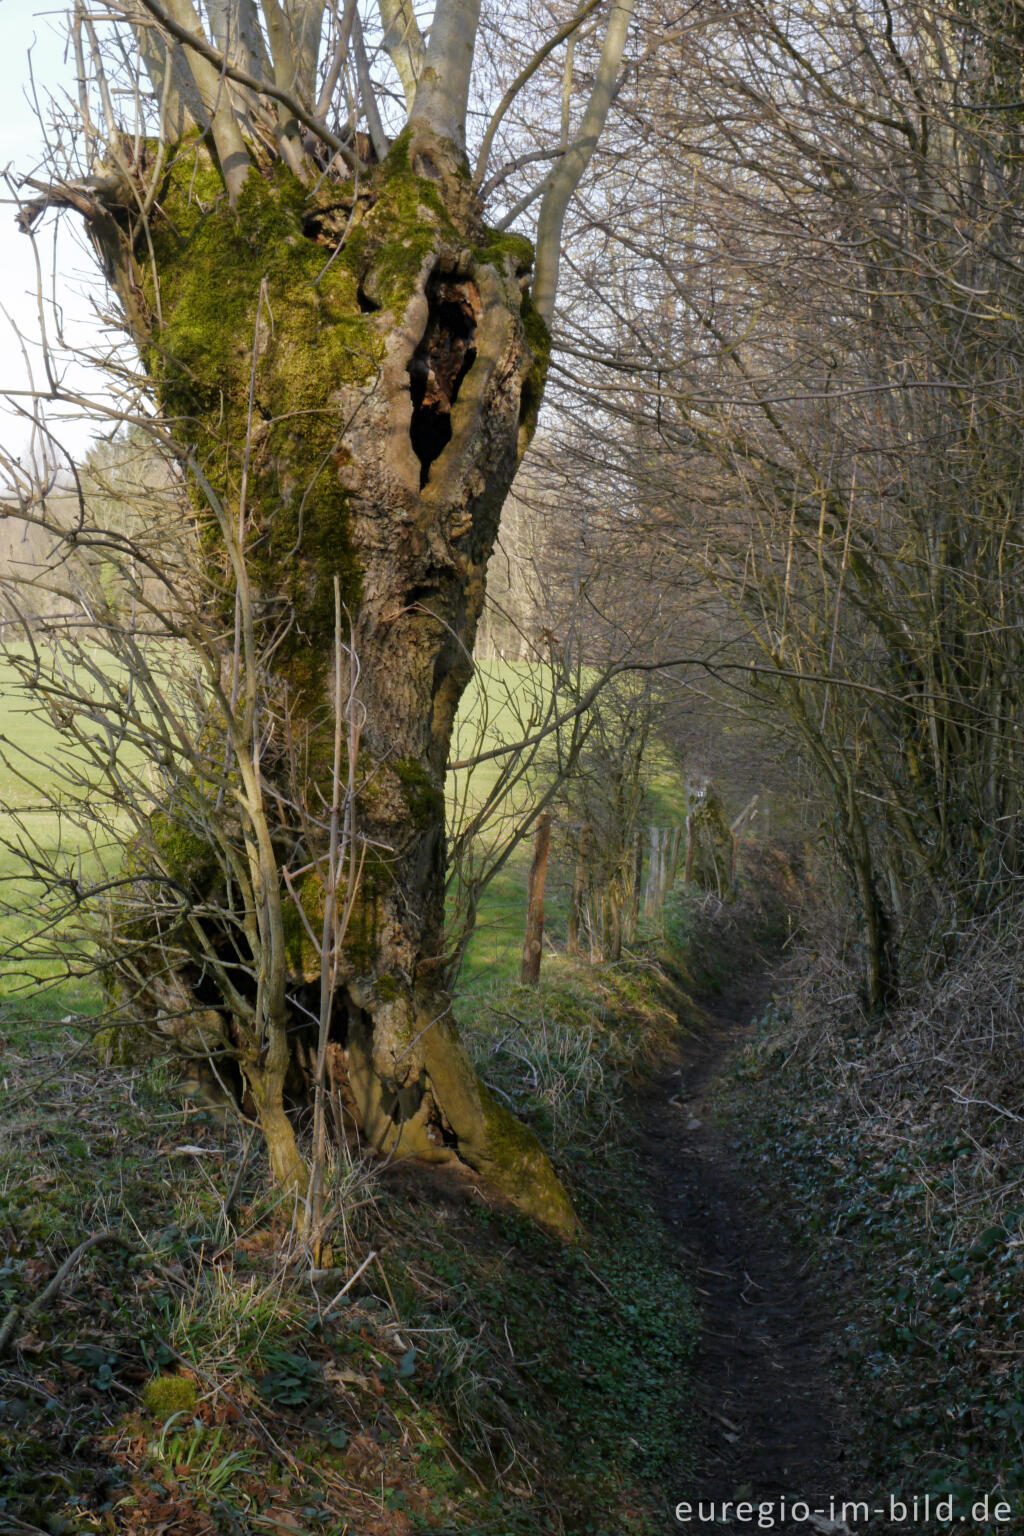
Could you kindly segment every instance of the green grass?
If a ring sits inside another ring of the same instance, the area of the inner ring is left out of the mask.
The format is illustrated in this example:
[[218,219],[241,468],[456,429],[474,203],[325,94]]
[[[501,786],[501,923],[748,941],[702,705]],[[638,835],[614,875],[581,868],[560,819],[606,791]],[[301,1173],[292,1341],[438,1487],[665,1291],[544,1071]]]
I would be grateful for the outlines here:
[[[29,659],[27,646],[0,655],[0,803],[4,812],[0,843],[0,1017],[7,1032],[32,1031],[38,1024],[61,1019],[70,1014],[94,1014],[102,1005],[99,989],[90,978],[92,949],[71,891],[74,883],[86,887],[119,858],[117,807],[104,803],[101,788],[98,762],[63,736],[41,697],[33,697],[22,679],[19,663]],[[63,876],[67,883],[63,888],[34,871],[40,870]],[[124,748],[120,760],[129,766],[136,754]],[[83,691],[96,685],[86,675],[80,679]],[[99,809],[99,818],[92,822],[92,805]]]
[[[43,906],[43,885],[31,875],[31,860],[63,861],[72,875],[80,870],[87,879],[100,867],[100,859],[91,856],[83,829],[56,809],[61,799],[69,799],[67,745],[45,708],[27,695],[15,662],[0,656],[0,803],[5,813],[0,842],[0,995],[8,1020],[26,1024],[93,1009],[99,1000],[96,988],[63,978],[57,958],[29,942],[39,929]],[[452,755],[467,755],[519,737],[521,723],[530,721],[531,703],[543,698],[544,677],[536,667],[483,667],[478,674],[484,686],[469,689],[460,716]],[[529,848],[518,851],[487,893],[469,964],[470,972],[511,969],[513,948],[520,936]],[[448,804],[454,816],[457,804],[472,815],[496,783],[498,766],[490,762],[471,772],[451,775]],[[533,789],[526,783],[503,812],[502,825],[529,805]],[[30,966],[21,950],[27,944],[32,957]],[[83,764],[86,775],[96,771]],[[40,982],[57,983],[41,989]]]

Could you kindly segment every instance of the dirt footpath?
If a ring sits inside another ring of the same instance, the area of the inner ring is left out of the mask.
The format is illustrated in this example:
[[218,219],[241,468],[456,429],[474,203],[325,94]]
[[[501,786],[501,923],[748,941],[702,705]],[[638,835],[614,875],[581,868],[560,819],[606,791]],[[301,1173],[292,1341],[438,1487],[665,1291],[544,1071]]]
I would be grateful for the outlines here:
[[[839,1410],[826,1374],[828,1343],[833,1324],[827,1297],[819,1292],[806,1255],[797,1250],[751,1186],[750,1174],[741,1166],[735,1135],[716,1128],[707,1107],[717,1079],[749,1034],[767,996],[767,983],[749,980],[723,999],[704,1004],[712,1022],[706,1035],[681,1052],[678,1069],[664,1076],[646,1102],[640,1146],[649,1168],[655,1201],[694,1279],[704,1327],[694,1371],[696,1445],[685,1448],[679,1473],[665,1490],[667,1530],[738,1536],[761,1530],[844,1533],[848,1527],[833,1518],[829,1500],[855,1497],[856,1469],[846,1467],[836,1431]],[[754,1504],[752,1513],[721,1515],[724,1501]],[[674,1511],[679,1502],[693,1505],[690,1525],[677,1522]],[[772,1527],[759,1522],[758,1505],[771,1506]],[[711,1500],[718,1506],[714,1524],[707,1519]],[[784,1517],[797,1504],[798,1521]]]

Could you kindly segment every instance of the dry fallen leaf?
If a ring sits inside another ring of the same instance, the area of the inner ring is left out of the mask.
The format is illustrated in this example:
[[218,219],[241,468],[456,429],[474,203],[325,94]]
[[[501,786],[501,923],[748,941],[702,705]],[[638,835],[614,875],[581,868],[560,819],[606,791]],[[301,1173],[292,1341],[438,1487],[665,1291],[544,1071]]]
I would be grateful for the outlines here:
[[374,1385],[370,1378],[346,1368],[340,1368],[328,1363],[324,1369],[325,1378],[330,1385],[355,1386],[363,1390],[375,1390]]

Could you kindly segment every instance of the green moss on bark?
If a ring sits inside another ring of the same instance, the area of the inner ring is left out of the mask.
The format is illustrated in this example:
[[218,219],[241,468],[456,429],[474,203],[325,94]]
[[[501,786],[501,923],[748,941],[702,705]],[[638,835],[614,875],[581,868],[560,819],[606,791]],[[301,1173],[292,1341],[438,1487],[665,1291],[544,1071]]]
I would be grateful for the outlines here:
[[425,766],[414,758],[397,760],[392,766],[402,787],[411,825],[418,830],[424,830],[437,825],[439,820],[443,820],[445,812],[444,792],[434,781]]
[[[152,235],[158,283],[148,274],[149,308],[160,317],[145,357],[163,409],[194,444],[197,462],[230,517],[237,517],[244,463],[248,453],[247,550],[251,578],[268,627],[278,624],[285,610],[295,616],[280,659],[294,689],[305,689],[324,676],[334,625],[333,580],[339,576],[344,601],[351,607],[359,598],[360,570],[350,543],[347,498],[336,474],[344,424],[335,396],[341,385],[371,381],[384,345],[359,309],[356,279],[344,262],[328,263],[330,252],[306,234],[307,191],[286,168],[278,164],[269,178],[252,172],[234,210],[229,206],[215,167],[202,146],[181,146],[166,178]],[[216,560],[221,543],[217,525],[197,494],[207,555]]]
[[538,1139],[532,1131],[502,1106],[486,1086],[480,1083],[480,1096],[486,1133],[483,1152],[479,1164],[481,1170],[518,1208],[565,1239],[581,1236],[581,1227],[566,1193]]
[[507,269],[512,276],[523,276],[532,270],[534,262],[534,248],[530,240],[521,234],[512,231],[500,232],[485,229],[483,236],[474,253],[480,263],[494,266],[500,270]]
[[[320,942],[322,933],[325,907],[323,884],[314,874],[308,874],[292,886],[291,894],[282,899],[281,912],[286,954],[289,970],[293,976],[312,979],[320,970]],[[317,942],[311,938],[310,929]]]
[[171,878],[193,894],[208,890],[219,871],[220,866],[209,841],[178,822],[164,812],[155,812],[149,820],[149,833],[161,863]]
[[[152,230],[154,265],[142,267],[144,293],[155,322],[145,357],[163,410],[194,445],[199,466],[229,515],[236,517],[246,456],[248,473],[246,549],[251,578],[269,630],[289,615],[292,621],[277,662],[293,693],[316,693],[325,680],[334,634],[334,576],[339,577],[343,604],[352,611],[359,602],[361,570],[351,542],[347,495],[338,478],[348,458],[344,440],[348,409],[338,397],[345,386],[371,387],[384,355],[387,329],[368,311],[367,300],[397,315],[403,311],[431,254],[457,238],[437,187],[412,173],[402,141],[379,168],[341,249],[332,249],[330,210],[352,211],[353,187],[327,183],[313,196],[281,163],[268,176],[251,171],[234,210],[230,207],[215,165],[204,145],[187,141],[180,146],[165,177]],[[215,521],[197,493],[206,553],[222,567],[225,587],[232,585]]]
[[[521,301],[520,316],[532,361],[522,388],[520,422],[528,441],[535,429],[550,363],[551,339],[548,327],[534,305],[528,292],[524,292]],[[525,279],[534,266],[534,246],[525,236],[512,231],[500,232],[485,230],[481,241],[474,253],[480,263],[493,266],[504,273],[508,279]]]

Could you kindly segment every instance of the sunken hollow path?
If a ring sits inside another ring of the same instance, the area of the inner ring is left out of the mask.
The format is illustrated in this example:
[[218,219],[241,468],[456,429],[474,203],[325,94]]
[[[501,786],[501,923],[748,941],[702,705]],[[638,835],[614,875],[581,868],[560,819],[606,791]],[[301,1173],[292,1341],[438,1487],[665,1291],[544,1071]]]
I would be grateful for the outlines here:
[[[653,1201],[692,1278],[701,1319],[701,1333],[694,1362],[692,1437],[677,1473],[670,1474],[664,1490],[665,1531],[736,1536],[758,1530],[757,1504],[772,1505],[773,1531],[844,1535],[850,1528],[830,1512],[830,1499],[852,1498],[855,1469],[847,1466],[840,1435],[841,1407],[828,1372],[829,1345],[838,1324],[809,1257],[770,1212],[741,1157],[741,1127],[717,1125],[710,1105],[717,1084],[752,1031],[770,990],[766,977],[744,976],[723,997],[701,1000],[709,1026],[681,1047],[678,1060],[661,1073],[641,1103],[639,1150],[648,1174]],[[720,1506],[753,1501],[755,1514],[738,1521]],[[694,1506],[689,1525],[675,1518],[680,1502]],[[785,1517],[796,1502],[801,1519],[796,1523]],[[718,1507],[714,1524],[706,1520],[712,1500]],[[810,1507],[805,1519],[800,1500]]]

